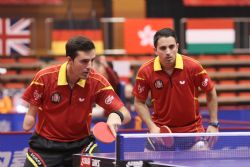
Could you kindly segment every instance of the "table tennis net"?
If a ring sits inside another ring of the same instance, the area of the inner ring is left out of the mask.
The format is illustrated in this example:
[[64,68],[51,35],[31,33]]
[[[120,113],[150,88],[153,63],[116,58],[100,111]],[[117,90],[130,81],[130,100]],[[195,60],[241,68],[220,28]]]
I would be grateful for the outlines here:
[[116,149],[116,158],[120,160],[163,160],[198,159],[230,159],[234,158],[245,159],[250,159],[250,132],[222,132],[220,133],[183,133],[161,134],[121,134],[117,136]]

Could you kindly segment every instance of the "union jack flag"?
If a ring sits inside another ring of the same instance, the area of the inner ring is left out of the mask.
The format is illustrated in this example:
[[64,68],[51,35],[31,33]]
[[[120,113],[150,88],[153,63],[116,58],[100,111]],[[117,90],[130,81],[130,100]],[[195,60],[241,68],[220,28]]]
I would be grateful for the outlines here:
[[12,19],[10,18],[0,18],[0,55],[29,55],[30,51],[31,33],[30,29],[31,23],[31,19],[29,18]]

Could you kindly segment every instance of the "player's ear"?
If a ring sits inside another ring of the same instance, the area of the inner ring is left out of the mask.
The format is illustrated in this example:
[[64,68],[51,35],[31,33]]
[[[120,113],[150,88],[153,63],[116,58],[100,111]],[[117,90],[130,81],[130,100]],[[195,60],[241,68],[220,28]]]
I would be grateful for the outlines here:
[[72,61],[73,61],[71,57],[69,56],[66,57],[69,62]]
[[158,54],[157,53],[157,48],[154,47],[154,53],[157,57]]

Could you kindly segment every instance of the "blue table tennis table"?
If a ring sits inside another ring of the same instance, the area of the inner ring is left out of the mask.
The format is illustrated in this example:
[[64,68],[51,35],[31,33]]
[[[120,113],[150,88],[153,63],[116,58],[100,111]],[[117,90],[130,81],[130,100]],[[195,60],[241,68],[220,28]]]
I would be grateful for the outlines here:
[[217,138],[216,143],[213,147],[205,150],[180,149],[172,150],[157,150],[145,151],[145,142],[147,137],[156,137],[160,138],[165,137],[174,137],[180,139],[186,139],[190,140],[190,137],[197,137],[197,134],[150,134],[122,134],[117,136],[116,145],[116,149],[115,153],[95,153],[90,155],[88,154],[78,154],[74,155],[74,166],[77,167],[180,167],[182,166],[189,167],[249,167],[250,165],[250,132],[235,133],[225,132],[224,133],[210,134],[204,133],[198,134],[204,137],[210,135]]

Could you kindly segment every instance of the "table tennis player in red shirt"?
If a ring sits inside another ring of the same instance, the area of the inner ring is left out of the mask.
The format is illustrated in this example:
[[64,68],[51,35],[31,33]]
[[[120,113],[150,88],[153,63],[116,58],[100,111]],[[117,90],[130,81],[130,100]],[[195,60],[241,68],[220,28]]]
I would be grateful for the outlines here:
[[36,123],[35,131],[31,138],[29,143],[30,147],[28,151],[26,161],[24,167],[37,166],[63,166],[67,167],[72,166],[72,154],[83,152],[87,152],[95,149],[94,138],[90,133],[90,127],[92,107],[95,102],[109,112],[107,123],[113,134],[116,135],[117,127],[130,121],[130,114],[113,89],[109,82],[101,75],[95,72],[92,68],[92,63],[96,56],[95,47],[92,41],[87,38],[81,36],[77,36],[68,40],[66,47],[66,53],[68,61],[63,64],[49,67],[43,69],[36,74],[33,80],[24,93],[23,99],[29,102],[30,106],[28,111],[24,118],[23,127],[25,131],[30,131]]
[[[165,126],[169,127],[170,131],[174,133],[192,133],[205,132],[202,122],[202,118],[199,112],[198,92],[200,88],[206,95],[207,105],[210,116],[210,122],[206,132],[214,132],[218,132],[218,126],[219,124],[217,114],[217,95],[214,85],[206,71],[199,62],[189,57],[178,54],[178,49],[179,45],[177,41],[177,37],[175,31],[167,27],[156,32],[154,36],[154,48],[156,57],[142,65],[138,72],[135,85],[133,89],[135,109],[138,114],[149,128],[150,133],[160,133],[160,127]],[[152,116],[145,102],[150,92],[151,96],[153,110]]]

